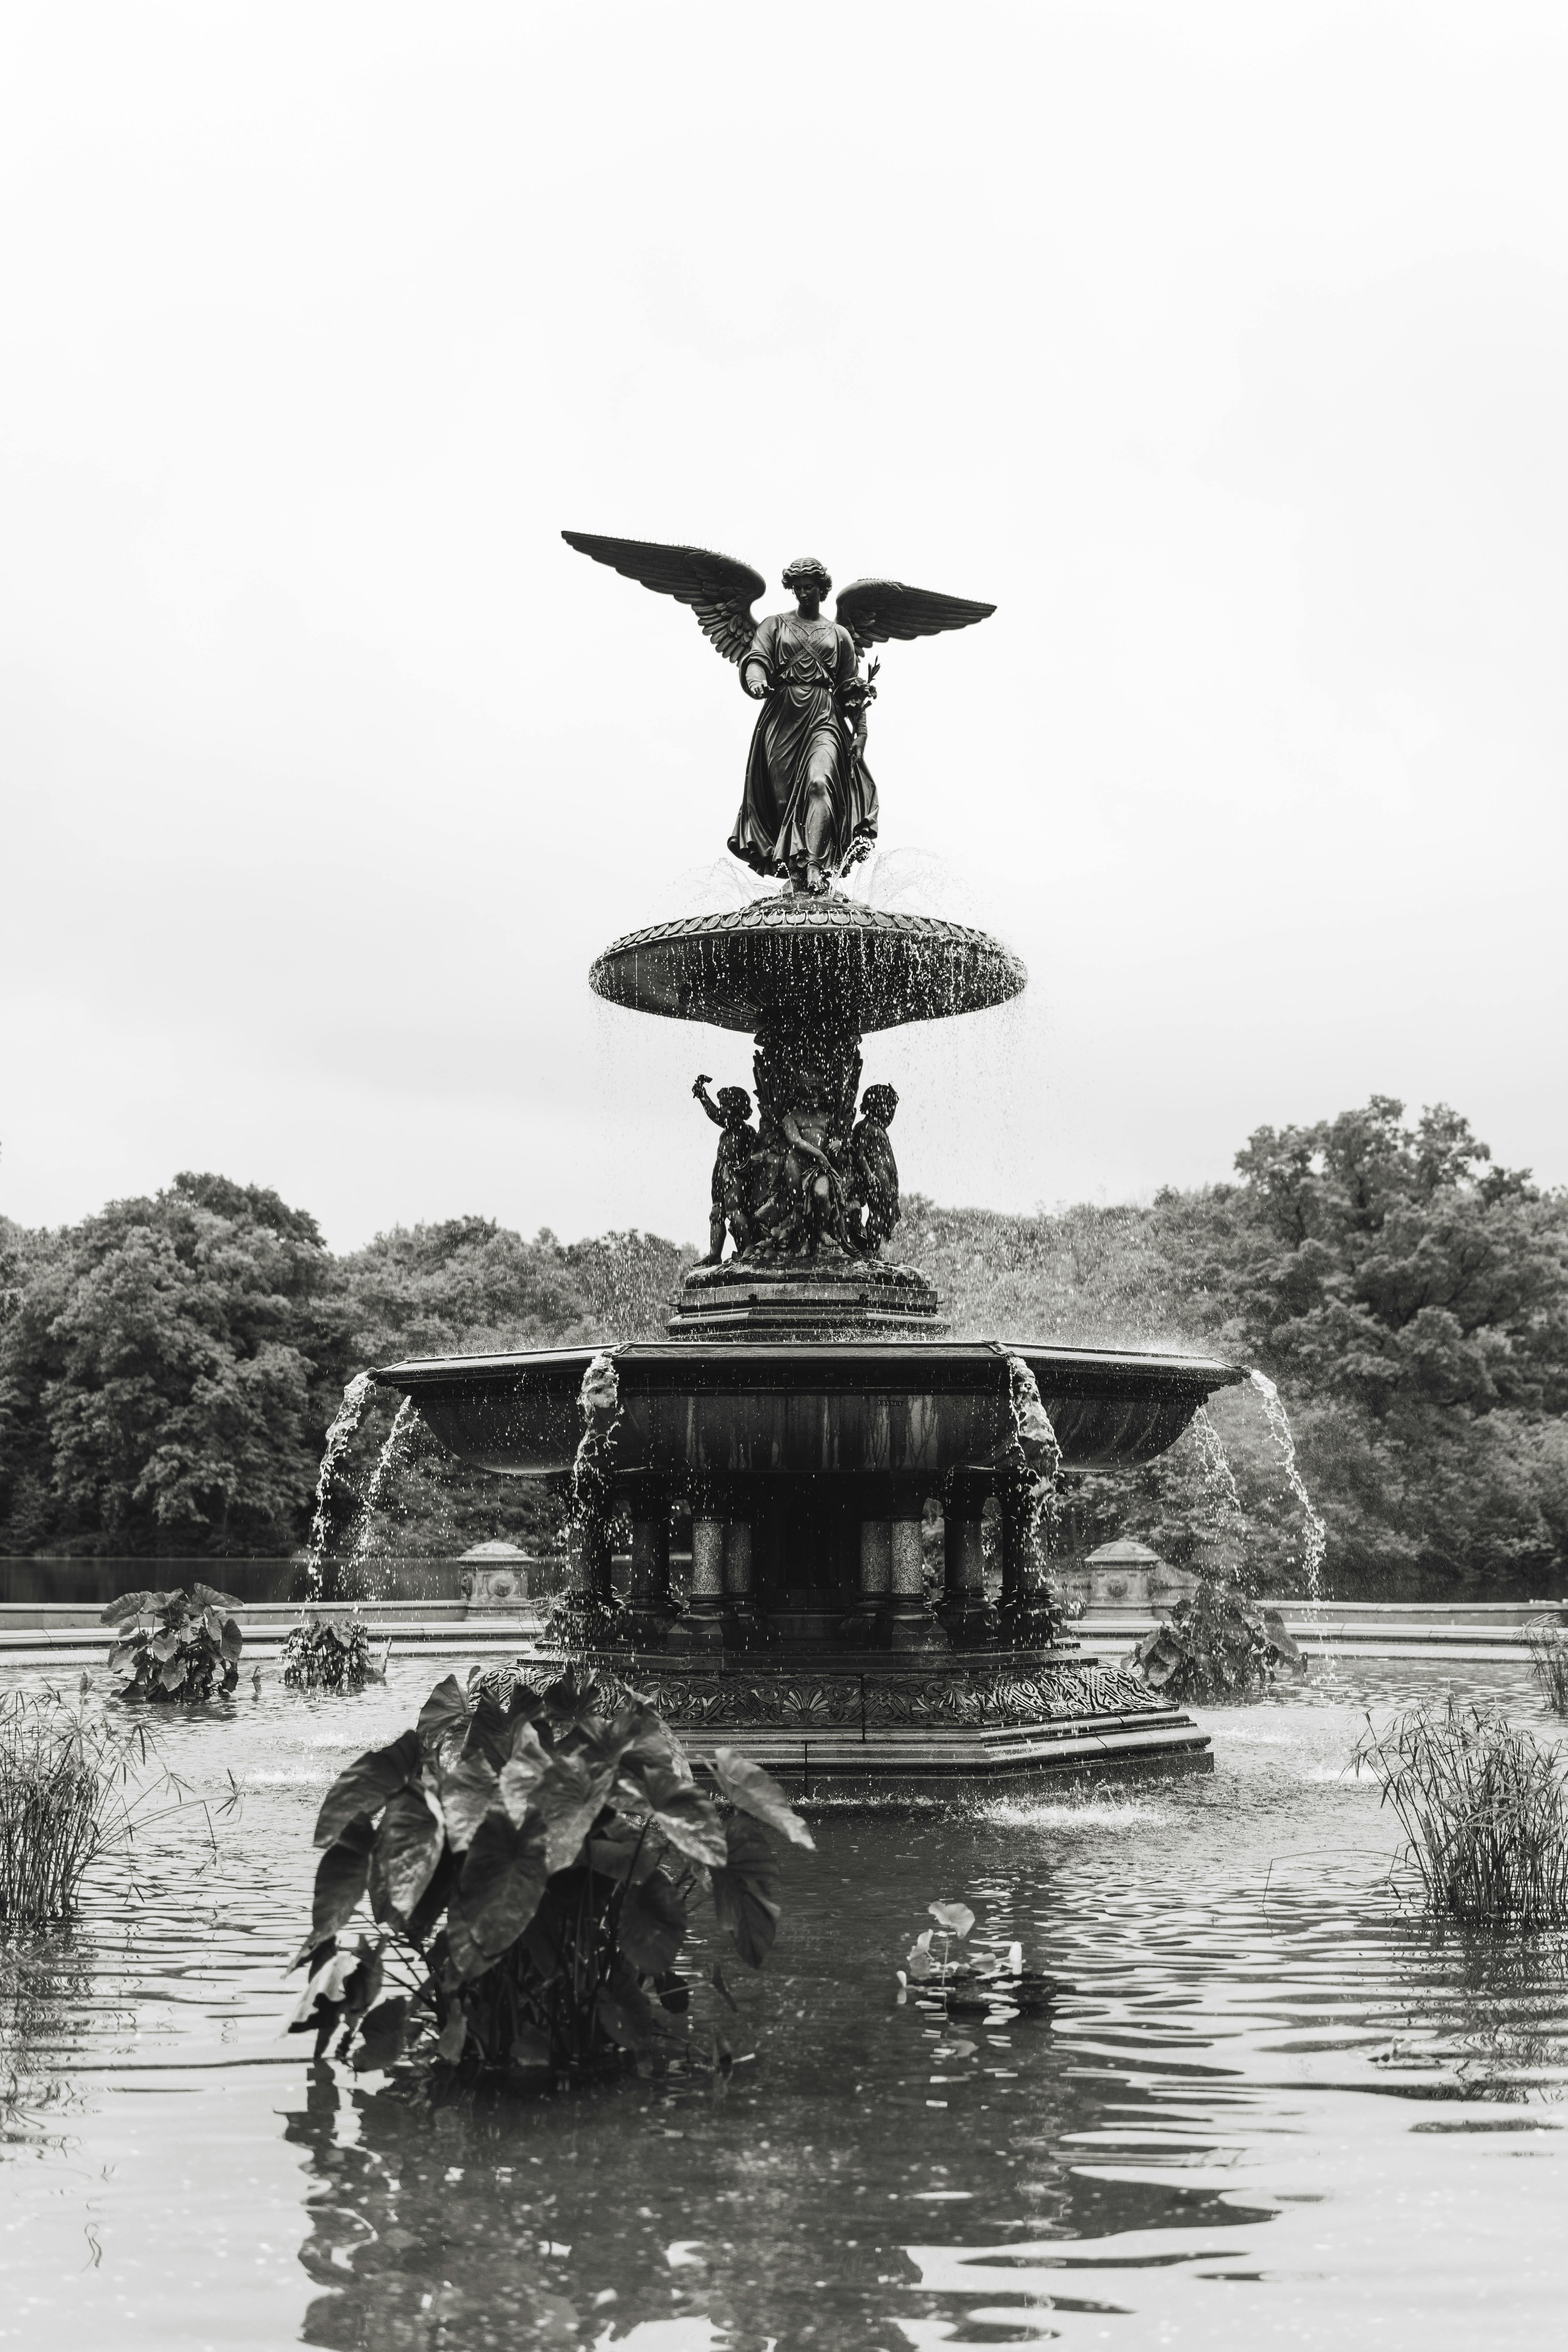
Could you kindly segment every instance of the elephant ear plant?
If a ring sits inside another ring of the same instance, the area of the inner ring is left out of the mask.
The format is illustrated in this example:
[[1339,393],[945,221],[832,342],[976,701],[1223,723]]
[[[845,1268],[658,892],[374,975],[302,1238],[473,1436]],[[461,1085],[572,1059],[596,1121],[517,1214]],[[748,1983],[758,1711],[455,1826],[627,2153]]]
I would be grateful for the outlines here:
[[[813,1838],[774,1780],[732,1749],[693,1769],[661,1717],[637,1695],[582,1679],[571,1669],[542,1692],[518,1681],[446,1678],[429,1696],[416,1727],[350,1765],[327,1794],[317,1822],[318,1865],[311,1927],[295,1965],[309,1963],[309,1980],[289,2030],[315,2032],[318,2057],[334,2049],[361,2067],[389,2067],[405,2051],[476,2074],[592,2075],[634,2063],[647,2071],[694,2061],[689,1974],[678,1966],[694,1904],[707,1898],[742,1959],[760,1969],[774,1939],[779,1914],[773,1834],[807,1848]],[[339,1939],[366,1896],[376,1932]],[[713,2062],[727,2070],[731,2053],[715,2030]]]
[[123,1675],[122,1694],[161,1701],[205,1701],[216,1688],[227,1694],[236,1688],[242,1642],[240,1628],[231,1612],[242,1604],[198,1581],[189,1591],[141,1591],[120,1596],[104,1610],[100,1622],[123,1628],[109,1656],[110,1670]]
[[282,1678],[286,1685],[303,1688],[356,1689],[369,1678],[384,1678],[384,1664],[379,1671],[374,1664],[368,1630],[361,1617],[352,1613],[318,1616],[289,1630],[281,1653]]

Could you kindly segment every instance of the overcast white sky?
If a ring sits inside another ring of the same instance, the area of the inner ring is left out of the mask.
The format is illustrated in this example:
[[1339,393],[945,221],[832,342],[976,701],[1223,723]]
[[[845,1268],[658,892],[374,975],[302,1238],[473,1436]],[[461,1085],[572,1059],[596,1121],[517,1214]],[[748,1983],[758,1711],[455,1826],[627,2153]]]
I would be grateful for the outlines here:
[[694,6],[9,5],[0,52],[0,646],[4,739],[0,1205],[27,1223],[68,1220],[192,1166],[275,1185],[346,1247],[390,1223],[476,1211],[570,1235],[623,1223],[699,1236],[712,1139],[686,1092],[694,1071],[748,1081],[747,1041],[599,1006],[585,986],[593,953],[624,929],[734,896],[725,855],[753,711],[686,614],[565,550],[561,526],[718,546],[775,577],[796,552],[998,604],[983,628],[887,652],[869,751],[883,798],[883,897],[985,922],[1024,954],[1033,979],[1018,1009],[870,1042],[866,1074],[898,1084],[903,1181],[944,1200],[1019,1207],[1221,1178],[1250,1128],[1327,1115],[1379,1091],[1461,1107],[1504,1159],[1568,1180],[1563,896],[1568,535],[1568,24],[1560,6],[1219,5]]

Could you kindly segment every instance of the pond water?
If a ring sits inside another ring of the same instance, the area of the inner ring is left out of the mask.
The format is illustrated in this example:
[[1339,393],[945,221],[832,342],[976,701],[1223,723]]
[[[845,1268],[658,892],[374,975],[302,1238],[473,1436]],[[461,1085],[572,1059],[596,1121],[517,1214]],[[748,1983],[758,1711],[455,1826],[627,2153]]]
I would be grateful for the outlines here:
[[[1433,1669],[1356,1662],[1329,1685],[1209,1716],[1217,1767],[1211,1778],[993,1801],[965,1813],[821,1820],[816,1854],[789,1853],[780,1944],[733,2024],[743,2063],[726,2088],[628,2082],[588,2094],[419,2107],[379,2077],[310,2065],[307,2042],[278,2038],[311,1878],[310,1826],[322,1788],[347,1758],[405,1727],[439,1670],[412,1663],[361,1697],[301,1697],[278,1684],[165,1730],[166,1759],[215,1808],[190,1805],[150,1832],[135,1876],[107,1874],[72,1936],[5,1965],[4,2345],[419,2347],[634,2346],[641,2352],[1058,2344],[1070,2347],[1538,2345],[1567,2299],[1568,1968],[1562,1944],[1441,1936],[1414,1922],[1388,1882],[1396,1836],[1373,1790],[1344,1769],[1364,1717],[1439,1686]],[[932,1900],[957,1900],[1072,1988],[1047,2018],[952,2031],[900,1991],[895,1974]],[[1475,1667],[1458,1683],[1542,1719],[1521,1672]],[[231,1769],[246,1792],[238,1817],[216,1815]]]

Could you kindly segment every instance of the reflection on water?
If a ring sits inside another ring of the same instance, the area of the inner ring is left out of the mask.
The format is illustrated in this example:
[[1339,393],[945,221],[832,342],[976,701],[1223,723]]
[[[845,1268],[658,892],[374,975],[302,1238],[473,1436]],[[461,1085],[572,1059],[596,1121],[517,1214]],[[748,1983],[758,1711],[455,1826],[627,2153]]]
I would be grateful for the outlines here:
[[[1561,1942],[1439,1934],[1409,1916],[1389,1875],[1397,1833],[1372,1788],[1345,1772],[1365,1705],[1407,1704],[1434,1672],[1356,1662],[1342,1685],[1213,1716],[1217,1768],[1212,1779],[995,1799],[963,1815],[822,1822],[816,1855],[790,1854],[777,1965],[744,1989],[731,2039],[745,2059],[728,2085],[629,2084],[549,2099],[426,2102],[406,2086],[309,2064],[275,2033],[310,1874],[309,1831],[319,1792],[344,1758],[408,1721],[430,1672],[394,1666],[393,1687],[347,1698],[272,1692],[169,1728],[168,1761],[214,1791],[231,1764],[248,1790],[239,1828],[197,1881],[205,1825],[165,1822],[137,1865],[142,1901],[105,1885],[72,1939],[37,1950],[0,1990],[5,2042],[7,2300],[0,2340],[445,2348],[629,2345],[643,2352],[796,2346],[1310,2344],[1510,2345],[1541,2341],[1568,2287],[1561,2223],[1568,2050],[1568,1957]],[[960,1899],[979,1915],[974,1937],[1011,1944],[1070,1988],[1047,2015],[944,2017],[895,1976],[930,1901]],[[1467,1677],[1542,1720],[1523,1676],[1483,1667]]]

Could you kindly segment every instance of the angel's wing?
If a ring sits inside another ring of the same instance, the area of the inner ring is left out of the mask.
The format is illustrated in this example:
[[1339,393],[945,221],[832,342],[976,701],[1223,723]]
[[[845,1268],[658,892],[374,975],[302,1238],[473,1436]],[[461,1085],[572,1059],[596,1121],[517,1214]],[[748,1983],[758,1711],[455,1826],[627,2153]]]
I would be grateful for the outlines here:
[[908,640],[964,627],[987,618],[996,610],[995,605],[921,590],[898,581],[866,579],[855,581],[837,594],[836,620],[851,633],[858,652],[863,654],[870,645],[892,639]]
[[752,644],[757,625],[751,606],[765,587],[765,580],[749,566],[727,555],[697,548],[603,537],[567,530],[561,534],[569,545],[649,589],[672,597],[694,610],[702,631],[724,658],[737,664]]

